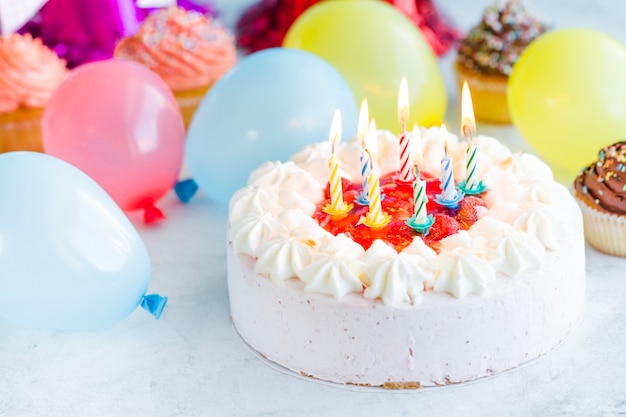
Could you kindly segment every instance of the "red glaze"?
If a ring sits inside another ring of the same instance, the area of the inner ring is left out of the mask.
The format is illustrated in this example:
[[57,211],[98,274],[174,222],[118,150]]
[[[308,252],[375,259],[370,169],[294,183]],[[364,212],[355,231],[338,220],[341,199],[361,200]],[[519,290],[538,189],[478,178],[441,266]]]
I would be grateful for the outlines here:
[[438,204],[435,200],[435,196],[441,192],[439,179],[429,177],[422,177],[427,183],[426,190],[428,198],[427,212],[433,215],[435,222],[425,237],[421,235],[406,225],[406,221],[413,213],[413,191],[412,184],[396,181],[397,173],[393,173],[380,178],[381,190],[383,196],[382,205],[382,210],[391,216],[391,221],[383,228],[374,230],[363,224],[359,224],[359,219],[367,214],[368,206],[359,205],[355,200],[361,190],[361,185],[342,178],[344,201],[355,204],[352,210],[342,220],[334,220],[321,209],[329,203],[330,199],[328,186],[325,191],[325,200],[319,203],[313,216],[321,226],[334,235],[344,233],[367,250],[376,239],[380,239],[392,246],[399,252],[410,244],[416,236],[422,237],[425,243],[437,250],[438,242],[442,239],[459,231],[469,229],[477,220],[476,206],[485,206],[484,201],[478,196],[465,196],[456,209],[449,209]]

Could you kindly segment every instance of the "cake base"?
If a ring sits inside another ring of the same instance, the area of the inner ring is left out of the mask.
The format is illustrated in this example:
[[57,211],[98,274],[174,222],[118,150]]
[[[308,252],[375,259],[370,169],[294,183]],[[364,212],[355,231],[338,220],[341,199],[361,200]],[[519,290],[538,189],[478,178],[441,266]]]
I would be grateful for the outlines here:
[[467,81],[472,97],[474,113],[477,121],[495,124],[511,124],[511,118],[508,109],[507,89],[508,77],[499,75],[484,75],[468,69],[456,61],[455,64],[455,72],[460,93],[464,81]]
[[41,128],[41,121],[43,113],[43,108],[35,108],[33,109],[21,107],[9,113],[0,114],[0,152],[21,151],[30,151],[43,152]]
[[204,86],[199,88],[185,91],[173,91],[174,95],[180,109],[186,131],[187,131],[195,113],[199,105],[211,86]]
[[235,254],[230,244],[227,250],[229,296],[232,320],[242,338],[263,357],[301,375],[335,383],[393,389],[411,389],[455,384],[501,373],[537,359],[552,350],[575,328],[582,318],[585,302],[584,242],[574,236],[560,236],[561,250],[548,252],[542,270],[528,271],[515,278],[500,276],[489,288],[487,294],[457,299],[445,293],[427,292],[421,304],[397,307],[385,305],[379,301],[366,299],[361,294],[351,293],[338,300],[328,295],[303,292],[304,282],[291,278],[281,287],[253,272],[254,258]]

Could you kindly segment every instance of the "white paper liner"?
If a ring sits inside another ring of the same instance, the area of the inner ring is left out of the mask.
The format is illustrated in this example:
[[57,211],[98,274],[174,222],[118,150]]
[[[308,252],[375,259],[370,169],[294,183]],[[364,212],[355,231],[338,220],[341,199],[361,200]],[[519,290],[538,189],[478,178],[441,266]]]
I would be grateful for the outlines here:
[[626,257],[626,216],[604,212],[594,209],[579,198],[576,198],[581,209],[583,216],[585,238],[592,247],[604,253],[615,256]]

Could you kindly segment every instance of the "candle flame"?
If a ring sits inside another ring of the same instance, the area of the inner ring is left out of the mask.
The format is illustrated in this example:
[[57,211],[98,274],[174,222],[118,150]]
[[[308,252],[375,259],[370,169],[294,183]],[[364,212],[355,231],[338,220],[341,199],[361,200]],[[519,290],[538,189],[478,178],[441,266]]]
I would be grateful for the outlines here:
[[377,128],[376,123],[374,119],[373,118],[370,122],[368,130],[367,139],[367,147],[374,156],[377,152]]
[[361,146],[365,147],[365,144],[367,133],[369,119],[368,110],[368,103],[366,97],[361,104],[359,116],[358,120],[357,135],[361,142]]
[[403,77],[400,84],[398,98],[398,116],[403,126],[404,131],[405,123],[409,116],[409,105],[408,90],[407,81],[405,77]]
[[339,143],[341,139],[342,124],[341,117],[341,113],[339,109],[336,109],[334,113],[330,129],[329,136],[329,140],[331,144],[333,152],[334,154],[335,145]]
[[469,87],[466,81],[464,81],[462,89],[462,101],[461,107],[462,113],[461,128],[461,132],[465,138],[470,137],[475,133],[476,127],[472,99]]
[[447,157],[448,136],[448,130],[445,124],[442,123],[440,127],[441,135],[441,136],[443,140],[444,151]]
[[413,127],[412,134],[411,132],[412,145],[415,150],[412,154],[413,163],[417,166],[421,166],[423,163],[423,154],[421,137],[419,129],[416,122]]

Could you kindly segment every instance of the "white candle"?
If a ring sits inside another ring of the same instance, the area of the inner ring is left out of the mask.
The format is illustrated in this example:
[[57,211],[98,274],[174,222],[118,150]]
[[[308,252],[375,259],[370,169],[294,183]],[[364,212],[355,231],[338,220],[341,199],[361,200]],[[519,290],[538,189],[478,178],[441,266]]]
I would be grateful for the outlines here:
[[419,168],[416,164],[415,171],[415,180],[413,184],[414,211],[415,223],[420,224],[426,223],[427,219],[427,207],[428,198],[426,194],[426,182],[420,178],[420,173]]
[[409,115],[409,107],[408,90],[406,78],[402,78],[398,96],[398,116],[401,122],[402,128],[399,138],[399,148],[400,170],[399,180],[403,182],[408,182],[413,181],[414,177],[411,164],[411,148],[410,150],[411,135],[406,130],[406,121]]
[[466,153],[466,166],[465,189],[470,190],[476,188],[479,184],[477,176],[477,147],[473,140],[473,136],[476,130],[476,127],[471,95],[467,82],[464,82],[462,90],[462,111],[461,132],[466,141],[468,141],[468,147]]
[[453,168],[451,159],[448,155],[447,148],[447,138],[448,132],[444,125],[441,126],[444,144],[444,156],[441,161],[442,165],[441,178],[440,176],[442,194],[441,195],[443,201],[454,201],[457,197],[456,184],[455,184]]
[[368,203],[369,195],[368,178],[371,172],[372,166],[371,156],[367,148],[368,130],[368,106],[367,99],[362,100],[358,122],[357,136],[361,144],[362,150],[360,158],[362,182],[362,188],[361,199],[364,203]]

